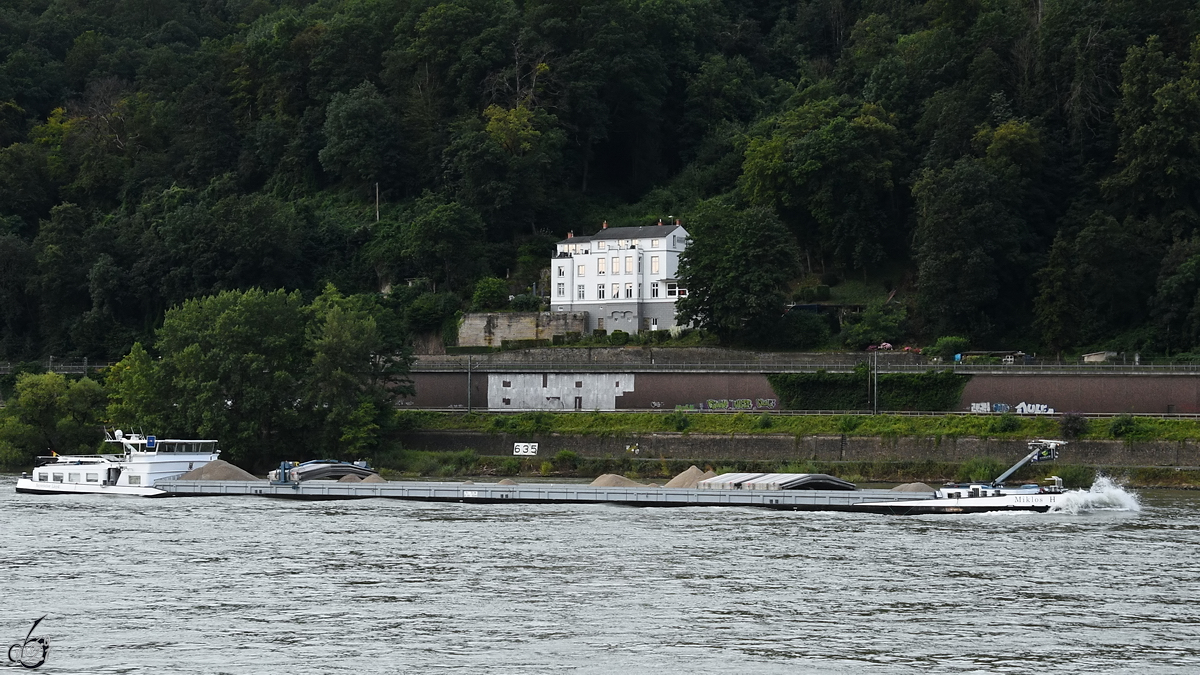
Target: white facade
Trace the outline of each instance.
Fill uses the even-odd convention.
[[[678,278],[679,256],[689,243],[688,232],[677,222],[673,224],[643,227],[605,228],[591,236],[569,237],[557,244],[557,251],[551,267],[551,306],[555,312],[588,312],[588,330],[622,330],[631,334],[646,330],[664,330],[675,326],[675,301],[688,293],[680,287]]]

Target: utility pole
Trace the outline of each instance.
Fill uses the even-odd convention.
[[[380,183],[376,182],[375,187],[375,194],[376,198],[375,202],[376,210],[376,222],[379,222],[380,218],[380,205],[379,188],[379,184]]]
[[[878,414],[878,356],[879,354],[877,350],[873,355],[874,364],[873,373],[874,386],[873,387],[874,393],[873,414]]]
[[[472,409],[472,356],[468,354],[468,366],[467,373],[468,377],[467,382],[467,405],[468,413],[471,413]]]

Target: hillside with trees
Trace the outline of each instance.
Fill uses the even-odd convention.
[[[169,362],[171,307],[201,323],[223,293],[259,290],[299,327],[299,311],[322,296],[391,316],[393,334],[440,330],[498,277],[511,295],[533,289],[557,239],[611,225],[640,225],[680,216],[695,236],[686,273],[693,294],[680,310],[728,343],[803,348],[963,336],[972,344],[1057,352],[1104,348],[1149,354],[1190,351],[1200,343],[1200,6],[1195,0],[451,0],[9,0],[0,7],[0,359],[21,360],[52,355],[118,360],[139,341]],[[819,286],[863,312],[834,327],[783,312],[785,303]]]

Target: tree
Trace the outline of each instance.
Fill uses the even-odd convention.
[[[918,274],[918,306],[928,334],[956,333],[983,334],[1005,318],[999,310],[1023,295],[1020,264],[1024,224],[1014,208],[1013,198],[1019,195],[1012,173],[974,158],[964,158],[942,171],[924,170],[912,188],[919,212],[914,245]]]
[[[367,182],[377,182],[389,175],[395,175],[400,157],[396,132],[398,125],[395,115],[371,82],[364,82],[347,94],[335,94],[328,106],[324,127],[326,145],[318,154],[323,168],[348,180]]]
[[[388,282],[405,277],[425,277],[452,289],[462,289],[478,267],[484,239],[484,223],[476,211],[456,201],[448,201],[441,195],[426,193],[396,220],[391,219],[377,228],[372,240],[368,245],[368,254]]]
[[[901,305],[894,302],[876,301],[869,304],[863,312],[849,318],[843,330],[844,343],[849,347],[855,349],[862,349],[870,345],[875,345],[892,340],[897,340],[906,333],[903,325],[908,311]]]
[[[893,187],[894,162],[897,158],[897,135],[892,117],[876,104],[861,104],[843,96],[814,100],[786,112],[764,123],[769,132],[761,131],[751,135],[743,167],[742,186],[752,204],[777,208],[789,218],[802,242],[829,251],[837,262],[863,269],[882,260],[890,233],[890,197]]]
[[[792,236],[770,209],[759,207],[739,209],[715,198],[702,202],[691,212],[687,221],[692,241],[680,256],[680,281],[689,293],[676,302],[677,322],[685,325],[691,323],[712,331],[724,338],[761,340],[767,330],[777,322],[782,314],[787,284],[797,270],[799,256]]]
[[[260,467],[283,456],[291,448],[304,447],[301,380],[308,361],[304,350],[306,316],[300,294],[252,289],[244,292],[230,291],[189,301],[167,312],[156,345],[162,356],[160,381],[167,386],[163,393],[176,406],[168,413],[166,433],[191,434],[220,440],[231,460],[242,465]]]
[[[154,423],[161,434],[201,435],[220,440],[231,461],[259,471],[296,453],[346,458],[359,457],[378,446],[380,432],[386,429],[397,397],[412,391],[406,376],[410,362],[404,336],[391,312],[371,296],[346,296],[329,286],[309,305],[296,292],[228,291],[187,302],[167,312],[155,346],[162,358],[154,362],[139,344],[110,371],[109,417],[116,423],[143,426]]]
[[[509,301],[508,289],[503,280],[493,277],[486,277],[477,281],[472,299],[472,308],[477,311],[493,311],[505,307]]]

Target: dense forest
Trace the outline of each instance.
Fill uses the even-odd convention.
[[[966,335],[974,344],[1056,352],[1100,348],[1156,353],[1190,351],[1200,340],[1200,5],[1186,0],[216,0],[7,0],[0,8],[0,358],[17,360],[50,355],[121,359],[138,340],[151,346],[169,308],[231,290],[296,291],[304,304],[325,293],[388,294],[377,303],[408,331],[435,330],[470,303],[480,280],[503,279],[511,294],[533,288],[556,240],[565,234],[681,216],[695,237],[684,314],[734,343],[777,337],[783,303],[813,287],[858,288],[875,301],[843,327],[842,342],[861,347],[881,325],[895,341]]]

